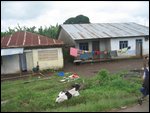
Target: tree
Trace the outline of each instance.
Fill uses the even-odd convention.
[[[63,24],[79,24],[90,23],[89,18],[87,16],[81,15],[79,15],[75,17],[72,17],[66,20]]]
[[[11,29],[9,26],[8,29],[6,32],[1,32],[1,37],[8,35],[10,35],[14,33],[15,31],[15,29]]]
[[[18,23],[18,26],[13,29],[12,30],[9,26],[8,29],[9,30],[5,32],[1,32],[1,37],[12,34],[15,32],[20,31],[26,31],[39,34],[45,36],[52,38],[56,38],[56,37],[59,27],[58,23],[57,22],[56,26],[49,25],[51,26],[48,27],[44,26],[46,27],[44,29],[41,25],[40,28],[37,29],[37,31],[35,31],[36,27],[35,26],[31,27],[24,27],[26,26],[20,27]]]
[[[68,19],[62,24],[75,24],[75,19],[76,18],[72,17]]]

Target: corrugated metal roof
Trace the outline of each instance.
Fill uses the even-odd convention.
[[[7,49],[1,49],[1,56],[12,55],[18,54],[22,54],[23,52],[23,48],[11,48]]]
[[[129,23],[99,23],[83,24],[64,24],[60,26],[75,40],[85,39],[102,38],[106,38],[119,37],[123,37],[138,36],[142,36],[149,35],[149,27],[148,27],[131,22]]]
[[[61,40],[57,40],[50,38],[48,38],[48,37],[33,33],[22,31],[18,31],[20,32],[17,32],[9,36],[2,37],[1,40],[1,48],[19,47],[31,47],[40,46],[38,47],[42,46],[40,47],[47,46],[52,46],[63,45],[63,42]]]

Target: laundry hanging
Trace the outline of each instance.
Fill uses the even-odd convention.
[[[129,47],[124,48],[117,50],[117,53],[120,54],[126,53],[129,49],[131,49],[130,45]]]
[[[76,48],[71,47],[70,50],[70,55],[76,57],[78,56],[78,49]]]
[[[95,51],[95,55],[100,55],[100,51]]]

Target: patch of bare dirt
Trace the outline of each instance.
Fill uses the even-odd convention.
[[[86,77],[93,76],[100,70],[103,69],[107,69],[110,73],[114,73],[119,72],[125,70],[141,70],[143,66],[143,59],[139,58],[137,60],[137,58],[135,59],[125,59],[119,60],[105,61],[101,62],[89,63],[85,63],[78,65],[76,65],[72,63],[66,63],[63,70],[66,72],[71,72],[78,73],[79,75],[88,76]]]

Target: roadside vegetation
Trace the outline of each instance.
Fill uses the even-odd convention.
[[[1,31],[1,37],[2,37],[13,34],[14,33],[20,31],[27,31],[29,32],[38,34],[49,37],[50,38],[56,39],[59,37],[57,36],[59,31],[59,26],[60,26],[57,22],[57,24],[53,26],[54,25],[50,25],[47,27],[48,26],[43,27],[41,26],[38,28],[34,26],[32,27],[20,26],[18,23],[16,27],[12,28],[8,27],[8,30],[4,32]],[[66,20],[63,24],[81,24],[90,23],[90,19],[86,16],[82,15],[78,15],[75,17],[71,17]]]
[[[86,78],[85,76],[79,75],[80,77],[79,79],[65,83],[59,81],[64,78],[62,77],[57,75],[57,72],[48,79],[42,80],[41,79],[43,78],[34,77],[30,77],[29,80],[25,80],[7,81],[1,83],[1,102],[7,100],[7,102],[2,104],[1,105],[1,111],[4,112],[10,111],[10,112],[14,111],[20,112],[18,111],[27,112],[40,111],[40,112],[44,111],[53,112],[73,112],[71,111],[79,112],[106,111],[110,111],[111,109],[115,109],[132,104],[137,103],[137,98],[140,94],[139,89],[141,86],[141,78],[138,76],[127,77],[128,73],[129,72],[122,72],[114,74],[110,74],[107,70],[103,69],[102,68],[95,76]],[[73,83],[78,83],[82,86],[79,92],[80,94],[79,96],[71,98],[71,99],[58,104],[59,103],[55,103],[55,100],[58,95],[59,91],[70,89],[72,84],[75,84]],[[65,76],[68,76],[72,73],[66,73]]]

